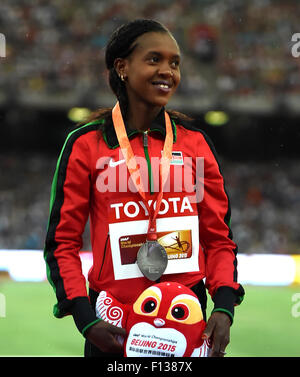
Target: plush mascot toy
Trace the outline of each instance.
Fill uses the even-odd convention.
[[[165,282],[151,286],[141,293],[133,305],[124,305],[118,301],[106,291],[103,291],[99,294],[96,305],[96,313],[98,317],[112,324],[126,329],[128,335],[124,343],[124,356],[133,357],[139,356],[144,357],[204,357],[208,354],[210,347],[209,343],[201,339],[206,324],[203,318],[201,307],[198,298],[190,289],[183,285],[173,282]]]

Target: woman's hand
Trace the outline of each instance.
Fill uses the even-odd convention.
[[[118,336],[126,337],[126,330],[122,328],[117,327],[108,323],[109,322],[101,321],[95,324],[88,329],[86,335],[87,340],[94,345],[99,348],[102,352],[111,353],[118,353],[123,354],[123,345],[120,344],[117,339],[117,335]]]
[[[230,337],[230,328],[231,322],[229,317],[226,313],[220,312],[214,312],[211,316],[208,321],[204,332],[202,336],[203,339],[207,339],[210,338],[212,342],[212,347],[209,357],[222,357],[226,354],[225,349],[229,343]]]

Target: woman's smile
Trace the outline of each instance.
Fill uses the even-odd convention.
[[[173,83],[168,81],[162,80],[157,80],[151,83],[155,86],[157,90],[159,90],[163,93],[169,94],[168,93],[170,92],[173,85]]]

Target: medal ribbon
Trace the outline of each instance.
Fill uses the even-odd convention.
[[[167,112],[165,112],[166,135],[161,159],[159,169],[159,178],[160,190],[157,196],[156,205],[153,216],[151,216],[151,211],[146,199],[145,191],[143,185],[141,175],[129,140],[126,131],[119,103],[118,101],[112,111],[112,115],[113,123],[117,138],[128,169],[132,180],[144,203],[149,213],[149,222],[147,236],[147,240],[157,240],[156,227],[156,218],[160,209],[161,204],[163,197],[163,188],[169,174],[170,168],[170,162],[172,158],[173,134],[170,118]]]

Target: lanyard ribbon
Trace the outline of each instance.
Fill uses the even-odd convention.
[[[129,140],[126,131],[120,108],[119,101],[112,110],[112,115],[113,123],[117,138],[128,169],[132,180],[144,203],[149,213],[149,222],[147,236],[147,240],[157,240],[156,227],[156,218],[160,208],[163,197],[163,188],[169,174],[170,168],[170,162],[172,158],[173,134],[170,118],[167,112],[165,112],[166,135],[161,159],[159,169],[159,178],[160,190],[157,196],[156,205],[153,216],[151,216],[151,211],[146,199],[145,191],[143,187],[141,175]]]

